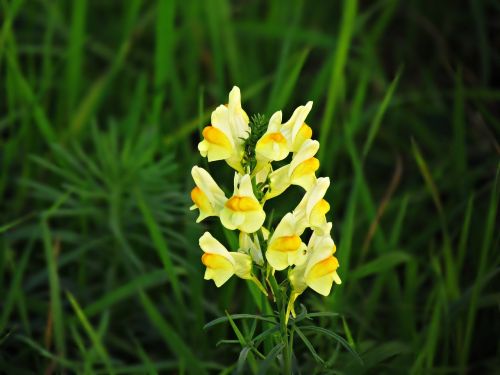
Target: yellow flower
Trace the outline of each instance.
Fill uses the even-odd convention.
[[[191,198],[194,204],[194,205],[189,208],[192,210],[198,208],[200,212],[196,222],[199,222],[207,217],[219,215],[227,199],[224,193],[206,170],[195,165],[192,169],[191,173],[196,185],[191,192]]]
[[[240,163],[243,155],[243,144],[249,133],[249,118],[241,106],[241,95],[238,87],[235,85],[229,94],[229,102],[227,106],[221,105],[212,112],[211,119],[211,125],[204,128],[202,132],[204,139],[198,146],[199,151],[203,157],[208,157],[208,161],[225,160],[231,167],[243,174],[243,170]]]
[[[304,228],[300,226],[300,223],[292,213],[289,213],[285,215],[277,226],[268,243],[268,247],[266,253],[266,257],[270,265],[277,270],[282,270],[291,265],[299,263],[302,259],[301,255],[306,248],[300,237],[302,235]]]
[[[312,235],[307,248],[307,258],[304,263],[296,267],[290,272],[289,277],[292,289],[286,313],[287,319],[291,312],[295,317],[294,304],[295,300],[299,297],[308,286],[321,295],[326,296],[330,294],[333,282],[337,284],[342,284],[337,272],[339,265],[338,259],[332,255],[336,252],[336,247],[332,238],[330,237],[331,223],[327,223],[321,234],[315,231]]]
[[[206,271],[204,277],[206,281],[212,279],[218,288],[222,285],[234,274],[239,277],[245,279],[253,279],[252,270],[252,261],[249,255],[236,252],[230,252],[217,240],[208,232],[206,232],[199,238],[199,244],[204,253],[201,258],[202,263],[206,266]]]
[[[255,148],[257,161],[260,165],[256,166],[258,170],[267,163],[271,161],[279,161],[285,159],[288,155],[290,151],[290,147],[287,140],[281,131],[282,112],[280,111],[274,113],[269,122],[268,127],[266,132],[258,141]]]
[[[300,106],[296,109],[291,117],[282,127],[282,132],[285,136],[292,152],[297,152],[300,148],[305,140],[310,139],[312,135],[312,129],[304,122],[312,107],[312,101],[310,101],[304,106]]]
[[[309,241],[307,248],[307,259],[303,264],[296,267],[290,272],[290,279],[294,292],[301,293],[308,287],[325,296],[329,295],[333,282],[341,285],[341,281],[336,271],[339,265],[337,259],[333,255],[336,251],[336,247],[334,242],[330,235],[331,223],[327,223],[321,233],[314,231]]]
[[[319,160],[314,157],[319,148],[319,142],[314,140],[306,139],[302,144],[297,153],[295,153],[290,164],[284,166],[274,171],[269,175],[270,181],[270,190],[266,195],[266,199],[269,199],[281,194],[283,192],[291,185],[297,185],[302,187],[307,191],[312,188],[312,187],[316,181],[315,171],[319,168]]]
[[[250,234],[240,231],[239,238],[239,247],[238,251],[244,253],[249,254],[254,262],[261,266],[265,263],[264,262],[263,256],[260,244],[257,238],[253,238]]]
[[[247,233],[252,233],[258,230],[262,225],[265,219],[266,215],[261,205],[253,193],[251,177],[247,174],[242,176],[235,172],[234,185],[234,191],[233,195],[225,204],[220,213],[220,218],[222,223],[226,228],[231,230],[238,229]]]
[[[306,193],[294,211],[294,215],[299,219],[304,227],[311,227],[313,230],[321,232],[327,222],[326,215],[330,208],[329,203],[323,198],[330,184],[330,181],[328,177],[322,177],[317,179],[315,183],[310,190],[306,192]]]

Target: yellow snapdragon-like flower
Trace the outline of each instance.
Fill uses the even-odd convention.
[[[254,262],[259,265],[262,266],[264,262],[263,256],[260,244],[257,238],[252,238],[252,234],[249,234],[244,232],[240,232],[239,237],[239,247],[238,251],[240,252],[249,254]]]
[[[315,171],[319,169],[319,160],[313,156],[319,151],[319,142],[314,140],[306,139],[302,144],[299,150],[293,157],[291,163],[280,168],[274,171],[270,174],[270,186],[271,188],[266,195],[266,199],[269,199],[281,194],[291,185],[297,185],[302,187],[307,191],[312,188],[312,187],[316,181]]]
[[[244,140],[249,136],[249,119],[246,113],[241,106],[241,96],[239,88],[234,86],[229,95],[229,102],[227,106],[221,105],[212,112],[211,119],[211,125],[205,127],[202,132],[204,140],[199,143],[198,148],[203,157],[207,157],[209,162],[220,160],[224,160],[234,169],[243,174],[241,160],[244,152],[243,148]]]
[[[199,209],[199,215],[196,222],[200,222],[207,217],[212,216],[218,216],[224,205],[227,199],[224,193],[206,170],[195,165],[192,169],[191,173],[196,185],[191,192],[191,198],[194,204],[194,205],[189,208],[192,210]]]
[[[289,145],[292,152],[298,152],[304,141],[312,137],[312,129],[304,122],[307,116],[311,110],[313,102],[309,101],[305,106],[300,106],[296,109],[291,117],[282,127],[282,132],[287,140]]]
[[[330,204],[323,198],[330,184],[330,179],[327,177],[322,177],[317,179],[315,183],[312,187],[304,196],[293,212],[304,227],[309,227],[318,232],[321,233],[327,222],[326,214],[330,209]]]
[[[330,235],[332,223],[327,223],[321,233],[314,231],[309,241],[307,248],[307,258],[304,263],[296,267],[290,272],[289,277],[292,287],[292,291],[289,302],[288,311],[294,314],[293,305],[298,296],[308,287],[320,294],[324,296],[329,296],[334,281],[337,285],[342,283],[337,271],[339,264],[337,259],[334,255],[336,251],[336,247],[334,242]]]
[[[276,229],[269,240],[266,254],[266,258],[271,266],[277,270],[282,270],[293,264],[300,263],[302,259],[301,255],[306,248],[300,237],[305,229],[291,212],[285,215],[277,226]]]
[[[260,203],[255,196],[253,191],[251,177],[247,174],[242,176],[235,172],[234,183],[234,192],[232,197],[228,199],[220,213],[220,218],[222,223],[226,228],[231,230],[238,229],[247,233],[252,233],[258,230],[262,225],[265,219],[266,215]]]
[[[230,252],[217,240],[208,232],[206,232],[199,238],[199,244],[204,253],[201,258],[202,263],[206,266],[206,270],[204,278],[208,280],[212,279],[218,288],[222,285],[234,274],[239,277],[245,279],[252,279],[252,260],[249,255],[237,252]]]
[[[282,125],[281,126],[282,112],[279,111],[274,113],[269,122],[267,130],[261,138],[257,141],[255,151],[258,164],[256,169],[259,170],[267,163],[271,161],[279,161],[285,159],[288,155],[290,151],[290,145],[289,143],[281,131]]]

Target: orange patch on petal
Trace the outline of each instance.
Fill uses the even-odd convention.
[[[299,236],[295,235],[291,235],[293,236],[287,236],[279,237],[274,240],[270,246],[271,246],[273,250],[285,252],[292,252],[298,250],[301,244],[301,240]]]
[[[305,123],[304,122],[299,130],[298,135],[299,136],[304,139],[310,139],[312,136],[312,129]]]
[[[336,271],[336,270],[339,266],[339,263],[336,257],[331,256],[319,262],[313,266],[309,274],[309,277],[313,279],[321,277]]]
[[[260,142],[264,143],[264,144],[272,142],[282,143],[286,143],[286,140],[284,136],[279,132],[274,132],[276,133],[269,133],[263,136]]]
[[[208,268],[213,269],[226,269],[232,267],[232,264],[224,257],[220,255],[216,254],[208,253],[204,253],[201,258],[202,263]]]
[[[207,126],[203,129],[202,134],[206,141],[213,144],[220,146],[224,148],[228,148],[230,149],[232,147],[230,142],[226,135],[220,130],[212,126]]]
[[[191,198],[194,204],[199,208],[203,210],[207,211],[211,209],[211,206],[208,198],[199,187],[198,188],[197,186],[192,189],[191,194]]]
[[[313,210],[317,210],[322,214],[324,215],[325,214],[330,210],[330,205],[325,199],[321,199],[314,207]]]
[[[226,207],[233,211],[239,211],[243,212],[260,210],[261,207],[258,201],[250,197],[238,196],[232,196],[226,203]]]
[[[294,177],[299,177],[305,175],[314,173],[315,171],[319,169],[320,164],[318,159],[314,157],[311,158],[306,160],[300,164],[296,167],[293,173]]]

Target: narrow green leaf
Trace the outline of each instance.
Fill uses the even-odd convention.
[[[168,247],[165,239],[156,220],[153,215],[144,198],[142,193],[139,189],[135,189],[135,198],[143,216],[144,221],[148,229],[156,250],[163,264],[166,273],[172,286],[175,296],[181,308],[184,304],[180,288],[180,284],[170,255],[170,251]]]
[[[107,371],[111,374],[115,374],[112,364],[111,360],[107,351],[101,340],[100,336],[96,330],[94,329],[76,300],[70,292],[67,292],[67,297],[75,312],[79,320],[85,331],[89,337],[97,352],[105,364]]]
[[[147,295],[141,291],[140,294],[140,299],[146,313],[154,326],[162,336],[165,342],[169,347],[177,356],[178,358],[183,360],[189,370],[190,373],[194,375],[198,375],[208,374],[200,362],[194,355],[191,349],[182,339],[174,329],[164,318]]]
[[[394,251],[380,256],[373,260],[361,265],[349,273],[348,278],[354,280],[366,277],[371,275],[376,274],[382,273],[403,263],[413,260],[413,257],[406,253],[398,251]]]
[[[229,316],[231,320],[246,319],[255,319],[267,322],[272,324],[276,324],[276,321],[269,317],[259,315],[247,314],[232,314],[225,317],[223,317],[217,318],[213,320],[206,324],[205,323],[204,329],[207,329],[218,324],[223,323],[229,321]]]
[[[321,327],[311,326],[302,326],[301,329],[305,331],[313,331],[313,332],[328,336],[332,338],[338,342],[352,355],[353,355],[362,365],[363,361],[356,351],[350,346],[346,340],[339,335],[334,332],[327,329]]]
[[[318,355],[312,344],[303,333],[298,326],[294,326],[295,331],[306,346],[313,356],[317,363],[324,364],[324,360]]]
[[[387,109],[392,100],[393,94],[398,84],[400,77],[404,68],[400,67],[397,72],[395,77],[391,83],[380,105],[370,126],[369,132],[363,149],[363,158],[365,158],[370,150],[373,142],[382,122],[382,120]]]
[[[277,356],[281,353],[285,346],[285,344],[283,343],[279,343],[272,349],[266,357],[264,361],[260,364],[258,375],[264,375],[268,373],[268,371],[274,362]]]

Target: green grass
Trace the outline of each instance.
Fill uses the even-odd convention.
[[[385,0],[311,3],[299,0],[285,2],[173,1],[106,1],[0,0],[0,372],[11,374],[69,373],[130,374],[276,373],[281,351],[269,322],[226,318],[227,314],[270,314],[270,305],[243,280],[232,280],[219,290],[204,280],[197,238],[208,228],[229,245],[237,240],[210,220],[195,225],[195,214],[188,210],[192,165],[208,166],[196,151],[199,134],[216,105],[224,103],[233,84],[241,87],[246,112],[270,115],[281,108],[286,120],[298,105],[315,100],[307,122],[313,128],[313,137],[320,140],[321,175],[331,177],[332,185],[328,193],[343,283],[327,299],[308,291],[301,298],[319,328],[306,325],[295,331],[293,366],[305,374],[488,374],[500,368],[499,321],[500,240],[498,222],[500,133],[498,71],[500,55],[495,45],[495,1],[489,0],[466,3]],[[213,164],[210,169],[231,188],[232,179]],[[285,199],[277,203],[276,213],[291,209]],[[354,346],[362,363],[348,351]],[[219,317],[215,327],[204,325]]]

